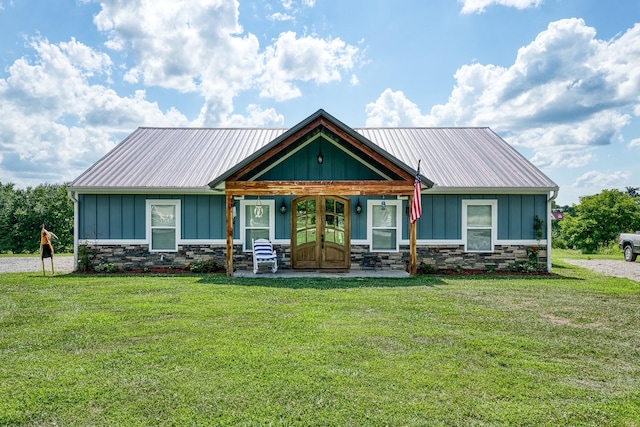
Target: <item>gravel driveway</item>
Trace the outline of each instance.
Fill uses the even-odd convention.
[[[640,282],[640,262],[626,262],[624,261],[595,259],[588,260],[564,259],[563,262],[593,270],[606,275],[625,278]]]
[[[42,272],[42,265],[40,257],[0,257],[0,273],[21,272]],[[67,273],[73,271],[73,264],[74,260],[73,256],[59,256],[54,258],[54,266],[56,274],[59,273]],[[47,274],[51,274],[51,263],[50,259],[45,259],[45,270]]]

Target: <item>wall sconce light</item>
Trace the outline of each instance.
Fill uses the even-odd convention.
[[[381,205],[381,209],[384,210],[386,209],[386,203],[384,194],[382,200]]]
[[[362,207],[360,203],[359,199],[358,197],[356,206],[355,208],[356,214],[360,214],[362,211]]]
[[[324,157],[321,150],[320,151],[317,156],[317,163],[321,165],[322,163],[323,165]]]
[[[282,199],[282,204],[281,202],[280,210],[281,214],[286,214],[287,210],[287,207],[285,203],[284,199]]]

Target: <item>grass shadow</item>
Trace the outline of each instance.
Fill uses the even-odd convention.
[[[448,284],[441,277],[435,276],[420,276],[404,278],[354,277],[337,278],[309,277],[270,277],[258,278],[238,277],[230,278],[220,275],[205,275],[197,282],[202,283],[216,285],[228,285],[256,287],[300,289],[312,289],[325,290],[340,289],[375,288],[430,287]]]

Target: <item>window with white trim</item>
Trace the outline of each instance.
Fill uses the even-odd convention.
[[[462,200],[463,213],[462,218],[462,225],[463,239],[466,252],[493,252],[497,234],[497,200],[477,200]]]
[[[150,252],[176,252],[178,249],[178,242],[180,239],[180,213],[181,207],[180,200],[168,200],[147,200],[147,217],[149,248]]]
[[[399,240],[401,236],[401,222],[402,200],[391,200],[387,201],[383,200],[368,200],[368,233],[370,244],[370,250],[373,252],[395,252],[399,250]]]
[[[259,200],[241,200],[241,213],[240,224],[243,243],[243,251],[248,252],[252,251],[252,239],[264,238],[273,242],[275,233],[275,200],[269,200],[263,201]]]

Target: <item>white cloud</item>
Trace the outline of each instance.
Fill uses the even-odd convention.
[[[261,96],[268,97],[281,101],[300,96],[300,90],[294,85],[293,81],[313,81],[317,83],[325,83],[341,81],[343,72],[351,71],[359,59],[359,51],[357,47],[348,44],[338,38],[321,39],[316,37],[308,36],[298,38],[294,32],[286,32],[281,34],[274,44],[265,50],[265,73],[258,79],[262,88]]]
[[[528,8],[537,7],[542,4],[543,0],[458,0],[463,3],[463,7],[461,13],[465,14],[478,13],[484,13],[487,6],[498,5],[520,9],[524,9]]]
[[[621,183],[628,182],[630,176],[629,172],[621,171],[605,172],[595,171],[591,171],[579,176],[573,186],[579,188],[598,188],[602,189],[617,188],[621,188]]]
[[[187,125],[187,119],[175,110],[161,112],[157,104],[146,101],[144,92],[140,91],[131,97],[121,97],[106,86],[89,82],[97,78],[109,81],[113,64],[108,55],[94,50],[75,40],[54,44],[42,39],[32,40],[30,45],[36,54],[34,60],[19,58],[7,69],[8,77],[0,80],[0,176],[19,185],[35,185],[45,182],[61,182],[73,179],[90,164],[115,145],[116,141],[140,125]]]
[[[293,20],[293,16],[290,15],[285,13],[276,12],[268,16],[268,19],[272,21],[281,21],[279,22],[289,21]]]
[[[284,116],[277,113],[275,109],[271,108],[264,110],[259,106],[251,103],[247,108],[247,115],[243,116],[238,114],[231,115],[225,123],[222,123],[223,126],[244,127],[263,127],[270,126],[283,127],[284,123]]]
[[[415,104],[402,93],[385,90],[376,101],[367,106],[368,124],[427,126],[489,126],[515,145],[526,147],[534,151],[533,163],[542,167],[575,167],[587,165],[593,158],[591,151],[596,147],[609,144],[618,138],[621,131],[640,110],[640,23],[611,41],[598,40],[594,29],[585,25],[582,19],[567,19],[552,23],[529,44],[520,49],[514,64],[508,67],[477,64],[463,65],[455,74],[456,83],[446,104],[433,106],[429,114],[422,115]]]
[[[628,146],[631,147],[640,147],[640,138],[637,138],[630,141]]]
[[[393,91],[387,88],[374,103],[367,104],[366,109],[367,116],[366,123],[366,127],[392,127],[415,126],[422,126],[424,122],[428,120],[428,117],[422,115],[418,106],[407,98],[402,91]]]
[[[317,83],[340,81],[343,73],[351,71],[358,58],[359,50],[339,39],[324,39],[313,36],[297,37],[295,33],[282,33],[272,44],[261,50],[257,36],[245,32],[240,24],[237,0],[224,1],[214,0],[194,0],[187,3],[170,0],[146,1],[102,0],[102,9],[95,17],[96,26],[109,35],[108,48],[132,53],[135,63],[128,67],[125,77],[126,82],[167,88],[201,95],[205,100],[199,116],[194,124],[210,126],[229,121],[233,113],[233,99],[243,91],[260,88],[262,96],[280,101],[302,96],[294,81],[313,81]],[[289,19],[290,14],[271,14],[272,19]],[[285,9],[293,9],[294,1],[286,0],[281,3]]]

